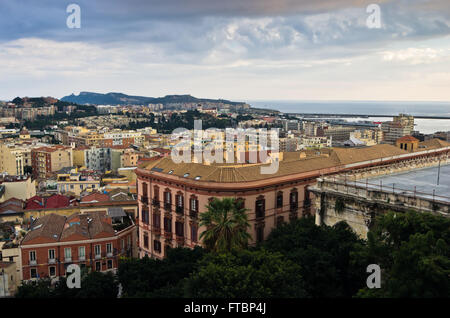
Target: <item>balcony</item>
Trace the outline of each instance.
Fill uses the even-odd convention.
[[[198,216],[198,212],[193,210],[192,211],[191,209],[189,214],[191,218],[197,218]]]
[[[48,259],[48,263],[51,264],[55,264],[56,263],[56,259],[52,258],[50,259]]]
[[[152,232],[156,235],[161,235],[161,228],[157,227],[153,227]]]
[[[65,263],[67,263],[72,262],[72,258],[70,257],[65,257]]]
[[[79,256],[79,261],[85,261],[85,256]]]
[[[179,214],[183,215],[184,213],[184,207],[182,206],[176,206],[176,213]]]
[[[106,256],[108,257],[112,257],[113,255],[113,253],[111,252],[107,252]]]
[[[37,261],[35,260],[30,260],[29,263],[31,265],[36,265],[37,263]]]
[[[146,205],[148,204],[148,197],[146,196],[141,196],[141,202]]]
[[[290,212],[297,212],[298,208],[298,203],[291,203],[290,206]]]
[[[172,208],[171,210],[171,204],[169,203],[164,203],[164,209],[169,212],[171,212]]]
[[[152,203],[153,207],[158,208],[160,207],[160,201],[155,198],[152,200]]]
[[[170,232],[164,232],[164,235],[165,239],[170,239],[168,240],[172,239],[172,233]]]
[[[185,240],[184,236],[176,236],[176,240],[177,244],[182,245],[184,245]]]
[[[95,259],[101,259],[101,254],[96,254],[95,257]]]

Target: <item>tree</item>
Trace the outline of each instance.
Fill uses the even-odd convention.
[[[192,298],[245,298],[278,297],[306,297],[307,295],[303,287],[303,281],[300,272],[300,266],[288,260],[281,253],[273,253],[266,250],[257,250],[253,251],[243,250],[232,250],[234,251],[222,254],[210,253],[201,262],[199,270],[191,275],[185,282],[185,296]]]
[[[315,225],[313,217],[306,217],[283,225],[272,231],[267,240],[263,243],[263,247],[271,251],[279,251],[293,262],[301,265],[301,274],[305,283],[305,288],[311,297],[351,297],[361,288],[365,285],[366,273],[366,264],[355,258],[353,254],[363,248],[364,244],[346,223],[341,222],[332,227]]]
[[[110,272],[106,273],[96,272],[86,273],[82,272],[81,286],[80,290],[75,288],[71,289],[67,287],[66,281],[66,277],[60,277],[58,281],[53,284],[49,278],[43,278],[36,281],[29,282],[25,282],[19,287],[15,296],[18,298],[80,298],[116,298],[118,293],[118,283],[114,275]]]
[[[200,226],[205,226],[206,230],[200,234],[200,238],[203,239],[208,250],[218,252],[230,251],[235,248],[239,249],[246,247],[250,236],[247,231],[249,224],[245,208],[241,204],[241,203],[232,198],[224,198],[222,200],[215,198],[207,205],[207,212],[201,214],[200,219]]]
[[[363,297],[450,297],[450,219],[440,216],[436,216],[429,213],[420,213],[412,211],[405,213],[390,212],[377,218],[374,227],[368,234],[368,240],[367,249],[361,251],[358,258],[365,259],[367,264],[378,264],[381,268],[381,289],[362,288],[356,296]]]
[[[153,298],[160,297],[183,297],[183,288],[179,286],[180,282],[196,269],[198,261],[204,256],[206,251],[200,247],[195,247],[194,249],[182,248],[177,248],[169,249],[166,258],[162,260],[152,259],[145,257],[141,259],[128,259],[121,262],[119,266],[118,277],[123,289],[123,293],[125,297],[149,297]]]

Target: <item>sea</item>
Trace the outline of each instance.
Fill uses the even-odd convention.
[[[428,102],[422,101],[418,102],[380,101],[293,101],[259,100],[247,101],[252,107],[274,109],[284,113],[327,114],[354,114],[369,115],[369,117],[362,117],[342,118],[348,121],[362,121],[366,120],[378,122],[393,120],[391,117],[377,117],[377,115],[397,115],[401,113],[417,116],[436,116],[449,117],[449,119],[425,119],[415,118],[415,130],[425,134],[431,134],[440,131],[450,131],[450,102]]]

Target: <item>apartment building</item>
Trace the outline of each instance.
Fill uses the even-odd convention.
[[[89,268],[93,271],[103,272],[117,270],[120,256],[132,257],[135,249],[136,225],[129,219],[130,225],[124,229],[116,232],[111,217],[97,213],[89,213],[85,214],[74,214],[68,217],[55,214],[51,214],[38,218],[32,223],[31,228],[20,244],[23,280],[31,280],[45,277],[54,278],[66,275],[67,266],[71,264],[77,264],[82,268]]]
[[[392,144],[395,144],[396,140],[402,137],[407,136],[412,134],[414,130],[414,118],[415,117],[403,114],[393,117],[393,121],[389,121],[381,123],[381,129],[383,132],[384,142]]]
[[[111,170],[111,148],[103,148],[91,147],[91,148],[84,150],[85,154],[85,166],[87,169],[105,172],[106,171]]]
[[[58,171],[64,168],[73,166],[73,157],[72,148],[70,147],[59,145],[51,145],[53,146],[48,146],[32,149],[31,153],[31,157],[33,173],[34,178],[45,179],[53,173]]]

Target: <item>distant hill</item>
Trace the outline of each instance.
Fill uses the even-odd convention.
[[[80,104],[107,105],[137,105],[160,104],[183,103],[224,103],[232,105],[242,105],[242,102],[235,102],[219,99],[203,99],[194,97],[190,95],[169,95],[162,97],[154,98],[156,97],[132,96],[121,93],[109,93],[105,94],[89,92],[82,92],[78,95],[72,94],[61,99],[62,101]]]

